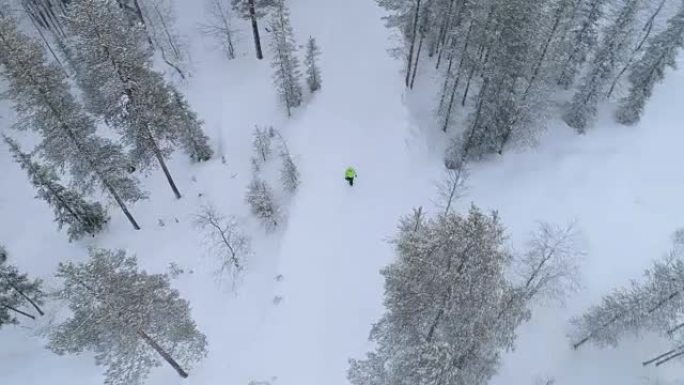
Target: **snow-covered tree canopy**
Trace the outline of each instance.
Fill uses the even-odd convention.
[[[180,297],[178,292],[170,287],[169,278],[165,275],[147,273],[138,268],[136,258],[123,252],[91,249],[89,261],[82,263],[67,262],[59,265],[57,276],[63,279],[64,286],[55,296],[67,302],[72,315],[51,332],[49,348],[59,354],[76,354],[87,350],[95,353],[96,364],[106,366],[105,383],[109,385],[137,385],[142,384],[152,368],[162,365],[162,359],[166,361],[183,377],[187,376],[187,369],[206,355],[206,338],[197,328],[190,315],[189,303]]]

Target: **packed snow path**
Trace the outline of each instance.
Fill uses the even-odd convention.
[[[394,231],[398,218],[415,205],[429,200],[433,193],[430,178],[421,171],[420,155],[406,144],[411,133],[407,111],[401,99],[403,88],[400,79],[400,63],[388,55],[389,33],[381,19],[382,13],[372,0],[333,1],[304,0],[291,3],[295,31],[311,31],[322,47],[323,90],[299,111],[286,131],[292,147],[298,149],[303,182],[293,204],[281,248],[278,273],[285,277],[279,287],[283,302],[271,312],[272,320],[251,347],[251,354],[240,357],[239,367],[254,367],[253,376],[278,376],[277,385],[296,385],[345,384],[349,357],[360,357],[367,349],[367,340],[371,324],[378,319],[382,298],[382,281],[379,271],[392,257],[392,247],[388,242]],[[354,187],[349,187],[344,180],[344,169],[354,166],[359,175]]]

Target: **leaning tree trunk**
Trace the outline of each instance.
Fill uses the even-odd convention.
[[[182,378],[188,378],[188,373],[172,358],[170,354],[165,351],[157,342],[146,333],[142,330],[137,330],[137,334],[165,360]]]
[[[414,51],[417,32],[420,9],[421,0],[417,0],[416,3],[415,13],[413,23],[413,27],[411,32],[410,41],[411,39],[407,61],[407,68],[405,82],[406,87],[409,87],[410,83],[411,73],[412,68],[413,56]]]
[[[263,55],[262,50],[260,38],[258,26],[256,14],[255,4],[255,0],[249,0],[249,11],[252,27],[253,35],[255,46],[256,52],[256,56],[259,60],[263,59]]]
[[[8,305],[4,304],[0,304],[0,308],[1,307],[8,309],[28,318],[35,320],[35,316]]]
[[[609,98],[611,97],[615,89],[623,74],[627,71],[649,37],[652,31],[654,24],[654,20],[660,12],[664,6],[665,0],[662,0],[659,6],[646,23],[643,29],[645,32],[642,38],[636,48],[632,52],[628,60],[613,81],[611,86],[608,92],[606,97]]]
[[[413,72],[410,83],[410,89],[413,89],[419,63],[421,53],[424,40],[424,34],[421,30],[421,35],[419,41],[418,49],[417,50],[415,62],[413,68]]]
[[[23,298],[30,303],[39,314],[40,316],[44,316],[45,314],[44,313],[38,305],[30,298],[24,293],[11,283],[9,283],[9,287],[10,286]]]
[[[180,199],[182,196],[177,187],[164,160],[163,155],[160,149],[149,128],[145,125],[144,129],[148,138],[149,144],[165,175],[169,184],[173,191],[176,198]]]

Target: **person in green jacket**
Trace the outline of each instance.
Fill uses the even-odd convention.
[[[357,176],[357,174],[354,168],[352,167],[348,167],[345,172],[345,180],[347,180],[348,181],[350,186],[353,186],[354,180]]]

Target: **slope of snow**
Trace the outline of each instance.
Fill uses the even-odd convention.
[[[273,380],[276,385],[344,385],[348,357],[359,357],[371,347],[366,336],[382,311],[382,281],[378,271],[393,258],[391,240],[398,218],[419,204],[431,209],[441,171],[441,151],[426,144],[425,135],[432,136],[423,116],[413,116],[405,105],[400,63],[386,53],[394,43],[380,18],[383,14],[371,0],[290,0],[293,25],[300,43],[313,34],[322,48],[323,89],[287,120],[272,91],[268,59],[258,63],[252,56],[251,36],[246,21],[234,21],[241,30],[240,58],[228,62],[195,29],[204,14],[198,4],[179,3],[179,24],[191,35],[194,75],[183,88],[217,146],[225,154],[226,165],[215,159],[204,165],[189,165],[180,153],[169,164],[185,197],[176,202],[158,171],[144,180],[152,199],[132,207],[144,229],[134,233],[114,208],[111,229],[95,239],[70,244],[53,228],[46,204],[32,199],[34,192],[0,145],[0,238],[15,257],[12,262],[55,285],[50,276],[61,259],[83,260],[88,246],[124,248],[137,255],[147,271],[164,272],[172,261],[189,271],[173,283],[192,304],[194,317],[209,340],[209,356],[183,381],[167,366],[155,369],[148,384],[243,384],[253,380]],[[565,335],[568,319],[599,300],[601,295],[638,277],[647,265],[669,248],[668,235],[684,222],[679,207],[684,191],[681,168],[684,153],[677,150],[683,136],[677,124],[684,116],[671,102],[680,99],[684,73],[674,73],[657,92],[640,127],[622,128],[605,119],[588,135],[579,138],[564,128],[551,131],[536,148],[473,166],[467,195],[458,202],[462,209],[472,202],[499,211],[510,232],[512,245],[520,248],[538,219],[558,223],[575,221],[586,239],[587,255],[582,266],[583,290],[568,301],[566,308],[542,307],[522,329],[518,350],[507,355],[495,384],[532,384],[538,376],[556,376],[558,384],[643,384],[642,378],[674,378],[678,363],[656,369],[641,369],[640,362],[668,346],[653,339],[629,341],[616,350],[588,347],[573,352]],[[288,223],[273,234],[266,234],[250,216],[244,204],[244,189],[250,178],[251,133],[254,125],[275,126],[286,136],[302,175],[302,186],[287,207]],[[94,366],[92,355],[58,357],[42,349],[44,340],[32,336],[37,326],[27,322],[26,328],[8,327],[0,331],[0,385],[99,383],[101,370]],[[216,261],[204,251],[201,236],[192,225],[193,216],[204,204],[212,204],[225,214],[237,215],[253,238],[254,252],[243,275],[236,281],[215,278]],[[353,189],[342,180],[344,168],[353,164],[360,176]]]

